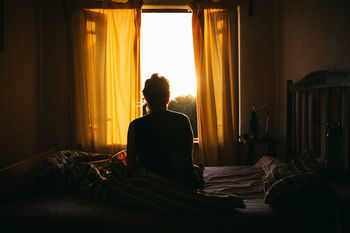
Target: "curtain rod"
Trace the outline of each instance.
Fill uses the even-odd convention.
[[[190,9],[142,9],[142,13],[189,13],[193,11]]]

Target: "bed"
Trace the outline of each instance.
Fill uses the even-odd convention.
[[[231,214],[218,214],[213,216],[185,215],[168,215],[149,213],[141,211],[119,208],[103,202],[93,201],[77,195],[71,194],[47,196],[36,196],[19,198],[3,205],[0,210],[1,228],[11,232],[24,231],[49,232],[191,232],[195,231],[202,232],[305,232],[331,232],[333,217],[327,210],[277,210],[264,203],[262,186],[260,181],[264,173],[262,169],[246,166],[237,167],[207,167],[204,173],[206,184],[204,190],[229,193],[237,193],[236,190],[240,190],[239,194],[244,200],[246,209],[233,209]]]
[[[260,166],[262,159],[259,164],[252,166],[205,167],[203,177],[205,182],[203,190],[210,192],[238,195],[243,201],[245,208],[233,208],[228,212],[222,213],[218,211],[208,215],[182,213],[174,214],[155,213],[150,211],[131,208],[127,208],[96,200],[92,200],[76,193],[67,193],[47,195],[38,195],[20,196],[1,203],[0,208],[0,223],[1,232],[49,232],[195,232],[333,232],[335,228],[335,210],[330,196],[317,195],[312,199],[317,199],[316,205],[311,205],[294,208],[280,208],[267,204],[263,177],[267,177],[266,167]],[[315,149],[318,144],[314,139],[323,140],[326,130],[321,129],[317,131],[318,125],[304,122],[305,116],[309,119],[316,119],[315,114],[311,114],[308,106],[314,109],[315,105],[310,104],[311,97],[305,98],[305,93],[318,93],[317,88],[340,88],[343,101],[341,106],[348,106],[350,77],[346,74],[336,74],[328,72],[314,72],[298,83],[292,84],[288,81],[288,104],[287,109],[288,155],[290,159],[296,158],[305,149],[320,152]],[[42,160],[54,152],[51,150],[1,170],[2,185],[11,180],[18,179],[32,167],[37,165]],[[341,124],[343,128],[342,140],[349,140],[348,123]],[[320,82],[330,75],[336,75],[341,82]],[[346,160],[348,151],[344,143],[341,159]],[[345,122],[349,117],[348,110],[341,113]],[[330,159],[329,154],[318,153],[321,159]],[[302,83],[308,83],[307,89],[296,89]],[[309,139],[304,138],[299,142],[299,134],[308,135]],[[319,80],[310,84],[309,78]],[[274,157],[269,159],[265,161],[275,161]],[[323,107],[322,101],[317,106]],[[292,199],[298,199],[292,195]],[[333,93],[333,89],[328,91]]]

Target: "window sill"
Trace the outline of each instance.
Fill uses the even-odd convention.
[[[198,138],[195,138],[193,141],[193,150],[192,154],[193,160],[194,163],[198,163],[199,161],[199,143]]]

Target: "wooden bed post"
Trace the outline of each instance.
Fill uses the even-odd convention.
[[[286,141],[287,143],[286,148],[286,152],[287,160],[290,160],[292,155],[291,146],[291,142],[292,124],[292,98],[293,98],[291,90],[291,86],[293,83],[293,81],[291,80],[287,80],[287,97],[286,116]]]

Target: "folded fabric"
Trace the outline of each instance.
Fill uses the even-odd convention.
[[[140,208],[157,212],[165,212],[170,214],[183,213],[192,214],[196,213],[207,214],[233,213],[234,208],[246,208],[243,202],[239,197],[232,195],[219,194],[200,191],[185,186],[176,182],[164,178],[140,166],[134,173],[130,174],[127,172],[126,167],[118,158],[122,157],[117,154],[112,158],[110,167],[111,169],[110,183],[103,182],[103,185],[110,187],[112,199],[118,203],[129,207]],[[103,196],[98,194],[96,196]],[[104,188],[100,190],[106,190]]]
[[[65,151],[50,156],[37,166],[32,168],[24,178],[21,190],[24,193],[36,193],[54,193],[71,192],[83,194],[92,199],[106,201],[117,205],[122,206],[156,212],[172,214],[222,214],[233,213],[234,208],[245,208],[243,201],[238,196],[212,193],[192,189],[153,173],[144,168],[140,167],[134,173],[130,174],[127,170],[124,161],[127,153],[124,151],[114,156],[102,156],[106,161],[98,166],[93,162],[97,161],[95,155],[83,152]]]
[[[316,201],[320,198],[328,196],[328,184],[322,168],[314,157],[309,152],[305,152],[303,155],[289,163],[282,163],[268,171],[265,177],[263,177],[263,181],[265,194],[265,203],[269,204],[276,207],[305,207],[309,205],[317,205]]]
[[[83,183],[87,183],[86,179],[92,182],[98,178],[96,177],[106,176],[108,173],[104,167],[97,168],[93,163],[103,160],[108,161],[111,159],[111,155],[95,153],[89,153],[78,151],[68,150],[64,150],[48,156],[40,163],[29,170],[24,176],[20,184],[15,187],[17,193],[21,192],[26,194],[33,193],[40,193],[44,194],[61,193],[80,189],[79,185]]]

